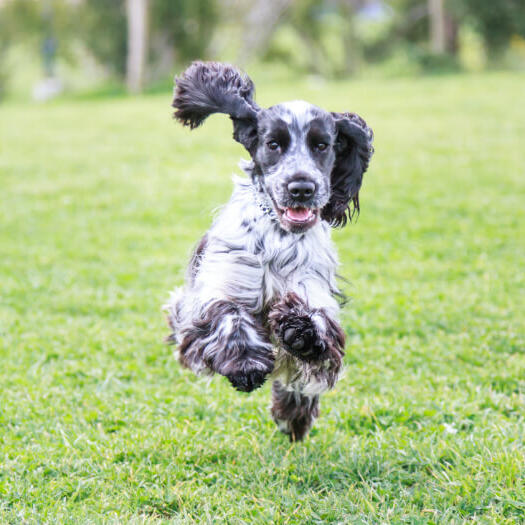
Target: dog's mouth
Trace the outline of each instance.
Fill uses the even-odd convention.
[[[278,208],[279,219],[285,229],[294,232],[299,232],[307,230],[317,222],[319,214],[319,209],[302,207],[288,207],[286,208]]]
[[[300,233],[304,232],[316,224],[320,216],[321,208],[312,206],[308,207],[304,206],[279,206],[271,194],[267,194],[274,212],[278,219],[281,227],[286,231],[294,233]]]

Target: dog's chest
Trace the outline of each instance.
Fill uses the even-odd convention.
[[[300,236],[296,235],[283,235],[278,232],[268,232],[262,241],[263,251],[259,254],[263,268],[263,286],[266,303],[270,302],[274,299],[281,296],[287,291],[294,289],[303,282],[309,279],[315,279],[326,280],[328,286],[331,277],[335,272],[336,262],[333,252],[333,248],[328,234],[323,228],[319,227]]]

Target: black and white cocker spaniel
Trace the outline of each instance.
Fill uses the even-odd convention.
[[[185,285],[172,293],[166,309],[172,332],[168,340],[177,346],[180,363],[198,373],[218,373],[226,377],[237,390],[249,392],[261,386],[269,375],[273,381],[272,415],[280,430],[296,441],[304,438],[318,414],[320,394],[334,386],[341,372],[346,337],[338,322],[339,292],[336,281],[337,255],[330,234],[330,227],[345,225],[359,209],[358,194],[373,151],[373,133],[361,117],[353,113],[329,112],[303,101],[286,102],[266,109],[258,106],[254,99],[254,85],[250,78],[232,66],[213,62],[194,62],[176,81],[174,98],[175,118],[185,126],[196,128],[212,113],[226,113],[233,122],[233,137],[246,148],[252,159],[240,164],[247,177],[237,179],[232,197],[197,246],[190,261]]]

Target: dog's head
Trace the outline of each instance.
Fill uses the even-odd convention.
[[[265,109],[259,107],[253,100],[254,86],[251,80],[232,66],[211,62],[194,62],[177,80],[173,105],[176,109],[175,118],[192,129],[198,126],[212,113],[225,113],[231,116],[234,127],[234,138],[246,148],[253,160],[252,174],[259,182],[271,203],[283,229],[293,232],[303,232],[315,224],[320,218],[335,226],[345,225],[355,211],[359,212],[359,189],[373,151],[372,145],[373,133],[362,118],[352,113],[332,113],[302,101],[287,102]]]

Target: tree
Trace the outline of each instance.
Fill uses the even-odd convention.
[[[492,58],[497,58],[507,47],[513,35],[525,36],[525,0],[456,0],[448,2],[449,9],[455,14],[456,18],[471,25],[482,37],[487,51]]]
[[[171,46],[178,61],[184,62],[198,58],[206,58],[209,45],[213,36],[215,28],[219,21],[218,10],[216,0],[155,0],[150,7],[152,39],[162,40],[167,46]]]
[[[240,53],[239,62],[244,63],[254,56],[278,57],[292,65],[323,76],[339,76],[353,73],[357,68],[361,51],[361,44],[356,35],[356,14],[371,0],[258,0],[252,6],[246,17],[243,44]],[[274,46],[273,36],[281,26],[286,26],[285,30],[298,42],[298,49]]]
[[[105,66],[107,70],[119,79],[131,80],[127,73],[133,69],[135,78],[142,78],[143,85],[161,53],[168,51],[170,57],[182,62],[197,58],[205,58],[208,45],[213,35],[213,31],[218,20],[215,0],[140,0],[137,6],[133,0],[85,0],[79,7],[77,18],[82,20],[80,38],[96,59]],[[170,62],[162,64],[160,75],[171,72],[174,63]],[[136,16],[136,25],[131,26],[134,12]],[[143,36],[131,36],[135,31]],[[146,12],[141,19],[139,15]],[[139,28],[143,21],[144,27]]]
[[[427,0],[429,21],[430,39],[430,48],[433,53],[438,55],[447,54],[455,55],[457,51],[458,25],[451,13],[448,7],[448,3],[443,0]]]
[[[132,93],[137,93],[143,90],[147,51],[148,50],[147,35],[148,5],[148,0],[126,0],[127,30],[127,49],[126,82],[128,91]]]
[[[444,0],[428,0],[428,11],[430,23],[430,44],[432,52],[436,54],[443,54],[446,52],[445,29],[445,17]]]
[[[45,49],[47,59],[46,72],[51,75],[55,54],[62,59],[68,60],[72,59],[71,48],[76,32],[75,18],[71,14],[75,11],[69,3],[62,0],[47,0],[43,2],[37,2],[33,0],[14,0],[4,1],[0,0],[0,96],[5,91],[9,75],[6,60],[9,50],[13,44],[22,43],[26,50],[34,54],[42,53]]]
[[[79,7],[77,18],[84,22],[79,25],[80,39],[97,61],[104,66],[107,71],[120,79],[124,77],[126,70],[127,46],[127,28],[125,0],[86,0]]]
[[[265,51],[268,46],[269,42],[281,20],[292,5],[295,0],[257,0],[249,10],[246,16],[243,39],[243,44],[239,54],[238,61],[241,64],[246,64],[253,57]]]

